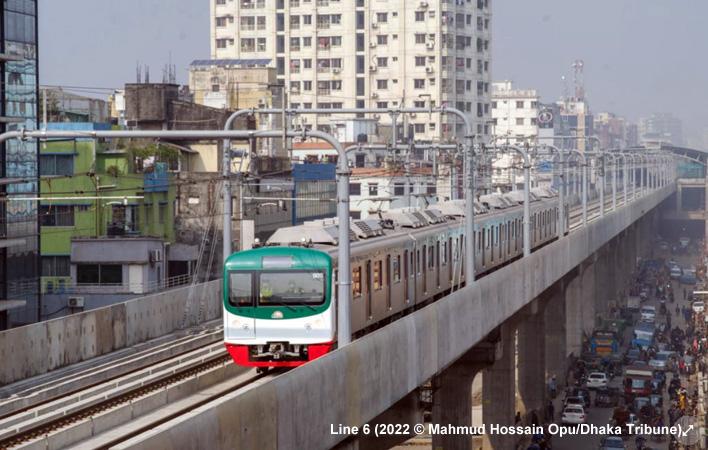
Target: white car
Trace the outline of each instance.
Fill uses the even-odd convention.
[[[692,307],[693,311],[697,313],[701,313],[705,311],[705,303],[702,301],[695,301],[694,303],[693,301]]]
[[[655,354],[653,358],[649,361],[648,365],[652,368],[658,370],[665,371],[667,367],[667,363],[672,359],[675,358],[675,354],[673,351],[669,351],[663,350],[665,351],[660,351]]]
[[[670,270],[670,278],[675,279],[679,279],[683,274],[683,273],[682,269],[678,266],[672,266]]]
[[[650,323],[654,323],[655,322],[656,314],[656,308],[653,306],[644,305],[646,306],[642,306],[641,311],[641,320],[644,322]]]
[[[592,372],[589,376],[587,380],[587,389],[595,389],[601,387],[607,386],[608,382],[608,379],[605,373],[599,372]]]
[[[561,420],[563,424],[582,424],[586,423],[586,414],[583,407],[578,405],[572,405],[566,407],[563,411]]]

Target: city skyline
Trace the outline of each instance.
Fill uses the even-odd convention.
[[[704,40],[706,32],[696,23],[708,10],[708,5],[691,0],[691,8],[678,10],[658,0],[630,0],[618,6],[608,0],[593,3],[593,7],[582,7],[557,0],[546,0],[540,3],[492,3],[493,25],[491,46],[493,50],[492,81],[511,80],[520,88],[538,89],[544,102],[557,100],[563,93],[562,75],[566,77],[569,92],[573,90],[573,61],[581,58],[585,64],[585,84],[592,112],[611,111],[634,122],[652,113],[669,112],[684,121],[685,134],[694,139],[700,135],[705,123],[695,91],[699,85],[700,61],[690,53],[691,43]],[[127,1],[117,5],[101,5],[85,0],[69,0],[68,4],[44,3],[40,5],[40,82],[47,85],[117,88],[136,80],[136,64],[149,65],[152,82],[162,81],[162,68],[170,61],[177,67],[177,82],[187,84],[187,67],[191,60],[208,58],[210,54],[209,7],[207,2],[180,1],[167,3]],[[72,18],[80,19],[81,26],[69,27],[66,22]],[[657,53],[663,57],[666,64],[655,64]],[[86,95],[103,95],[103,91],[87,90]],[[655,31],[672,29],[672,36]],[[86,70],[87,62],[96,69]],[[697,69],[680,71],[679,67]],[[528,39],[530,30],[535,39]]]

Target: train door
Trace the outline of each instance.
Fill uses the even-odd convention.
[[[392,310],[392,296],[391,287],[392,283],[391,274],[391,257],[390,253],[387,257],[385,273],[385,280],[382,280],[386,285],[387,306],[389,311]]]
[[[439,289],[441,285],[440,274],[441,270],[440,257],[440,241],[436,241],[436,253],[435,251],[436,258],[436,268],[435,266],[436,274],[436,278],[437,286]]]
[[[373,288],[372,283],[372,268],[371,261],[367,259],[366,266],[366,279],[365,283],[366,289],[366,314],[367,320],[372,319],[372,292]]]
[[[427,246],[424,245],[423,248],[422,255],[422,259],[421,263],[422,267],[422,274],[423,292],[427,294]]]
[[[405,250],[404,254],[403,265],[403,275],[402,279],[403,279],[404,298],[406,303],[410,302],[409,295],[409,255],[409,251]]]

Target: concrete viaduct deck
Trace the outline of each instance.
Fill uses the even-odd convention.
[[[119,447],[138,449],[171,448],[239,448],[282,449],[373,448],[362,440],[331,432],[331,427],[340,425],[361,427],[384,414],[397,414],[399,424],[408,420],[406,411],[400,408],[420,386],[433,376],[454,376],[461,363],[471,375],[485,368],[485,421],[513,425],[514,404],[513,397],[513,365],[513,350],[510,330],[518,328],[521,353],[526,352],[519,376],[522,394],[529,411],[539,403],[529,392],[545,385],[544,373],[562,369],[567,354],[579,348],[583,330],[594,325],[595,316],[616,296],[621,284],[620,279],[582,292],[582,285],[632,268],[642,245],[648,244],[651,221],[658,219],[655,208],[677,189],[673,182],[625,206],[514,263],[495,272],[419,311],[308,364],[263,383],[257,383],[158,428]],[[463,406],[439,405],[444,410],[454,409],[456,413],[452,420],[464,422],[471,417],[468,385],[458,389],[451,384],[442,388],[437,403],[455,400]],[[513,448],[500,440],[485,443],[485,448]],[[561,328],[549,318],[555,315],[564,324]],[[444,448],[472,448],[453,445],[450,440]]]

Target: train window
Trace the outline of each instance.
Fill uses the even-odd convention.
[[[237,307],[250,307],[254,306],[253,289],[253,272],[229,272],[229,296],[228,300],[230,305]]]
[[[433,270],[435,266],[435,249],[433,246],[429,246],[428,249],[428,269]]]
[[[420,276],[421,270],[421,251],[419,250],[417,250],[416,265],[416,271]]]
[[[397,255],[395,259],[394,259],[392,263],[393,265],[393,281],[396,282],[400,282],[400,276],[401,256]]]
[[[415,251],[414,250],[410,252],[409,264],[410,276],[413,277],[414,277],[415,269],[415,264],[414,259],[415,255]]]
[[[382,274],[382,261],[375,261],[374,266],[374,276],[373,274],[374,288],[376,290],[378,290],[382,288],[382,284],[381,280]]]
[[[326,290],[325,282],[326,278],[324,270],[309,270],[305,271],[263,271],[258,273],[259,305],[270,306],[274,304],[320,304],[324,303]]]
[[[334,270],[333,277],[334,282],[333,285],[333,296],[336,301],[338,298],[338,270]]]
[[[361,284],[361,275],[362,271],[361,267],[358,267],[353,270],[352,281],[353,297],[361,297],[362,293]]]
[[[497,244],[500,242],[500,237],[499,235],[500,231],[500,227],[498,226],[495,227],[494,240],[495,238],[494,243]]]
[[[447,242],[443,241],[442,241],[441,246],[441,251],[440,255],[441,261],[441,265],[443,266],[447,264]]]

